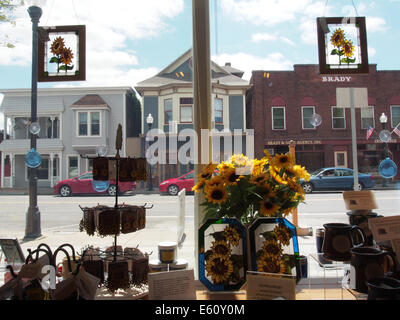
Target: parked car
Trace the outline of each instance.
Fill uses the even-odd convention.
[[[110,181],[109,186],[107,190],[103,192],[98,192],[94,189],[92,185],[93,177],[92,172],[86,172],[76,177],[69,179],[63,180],[57,183],[54,187],[54,194],[58,194],[63,197],[67,197],[72,195],[81,194],[108,194],[115,197],[116,191],[116,185],[115,181]],[[119,182],[119,190],[120,194],[130,191],[136,188],[136,182]]]
[[[302,185],[303,189],[306,193],[311,193],[318,190],[354,190],[354,172],[352,169],[339,167],[331,167],[329,168],[323,168],[316,171],[310,173],[310,181],[302,181]],[[357,189],[359,190],[368,189],[374,187],[375,183],[374,176],[370,174],[359,173],[358,176],[359,181]]]
[[[174,178],[166,180],[160,183],[159,188],[160,193],[167,193],[174,196],[178,194],[181,189],[185,188],[187,193],[188,192],[192,192],[192,189],[194,185],[194,170],[191,171],[177,178]]]

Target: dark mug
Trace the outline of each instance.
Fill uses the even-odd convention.
[[[331,223],[327,224],[324,224],[325,232],[323,244],[323,256],[328,259],[336,261],[350,261],[352,255],[350,250],[355,247],[360,247],[364,246],[365,242],[365,236],[361,228],[357,226],[353,226],[349,224],[339,223]],[[361,235],[362,241],[359,243],[357,243],[355,235],[357,234],[357,232]]]
[[[350,280],[351,288],[361,293],[368,293],[368,288],[367,283],[370,279],[379,278],[383,277],[389,270],[385,270],[385,260],[389,255],[393,261],[393,269],[396,270],[396,258],[390,252],[371,247],[363,247],[359,248],[354,248],[350,250],[352,255],[351,259]]]
[[[358,213],[356,211],[352,212],[346,212],[349,217],[349,223],[352,225],[356,225],[360,227],[363,231],[365,236],[365,246],[372,246],[374,245],[372,232],[369,227],[369,219],[373,218],[382,217],[376,213],[372,212],[368,212],[364,214]],[[358,241],[360,241],[358,234],[356,236]]]
[[[387,277],[372,279],[367,282],[368,290],[368,300],[400,300],[400,281],[393,278]]]

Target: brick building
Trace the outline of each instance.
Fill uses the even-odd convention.
[[[383,112],[389,117],[385,128],[391,132],[400,122],[400,71],[378,71],[376,65],[370,65],[370,73],[365,75],[328,76],[319,74],[318,65],[295,65],[293,71],[253,71],[251,81],[252,88],[247,92],[246,102],[247,106],[247,127],[255,129],[255,154],[259,157],[263,155],[263,150],[267,149],[272,153],[282,153],[288,151],[288,142],[293,139],[296,143],[296,159],[310,171],[323,167],[334,166],[353,167],[351,129],[351,120],[350,109],[336,106],[336,87],[359,87],[368,88],[369,106],[366,110],[356,109],[357,153],[360,172],[376,172],[380,162],[383,158],[385,144],[380,141],[379,134],[383,127],[379,119]],[[392,140],[387,144],[392,158],[398,166],[400,162],[400,138],[392,132]],[[310,123],[310,119],[314,113],[322,115],[322,125],[314,126]],[[371,137],[367,141],[366,134],[369,125],[375,129]]]

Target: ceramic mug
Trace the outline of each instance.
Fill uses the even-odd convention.
[[[387,277],[372,279],[367,282],[368,290],[368,300],[400,300],[400,281],[396,279]]]
[[[323,244],[323,256],[328,259],[336,261],[350,261],[352,255],[350,250],[355,247],[361,247],[365,245],[365,236],[363,231],[360,227],[342,223],[330,223],[328,224],[324,224],[325,232]],[[361,236],[362,240],[360,243],[356,243],[356,237],[357,231]]]
[[[359,292],[364,293],[368,293],[368,288],[367,283],[370,279],[379,278],[383,277],[388,270],[385,270],[385,260],[389,255],[393,261],[393,271],[395,271],[397,266],[396,263],[396,258],[390,252],[371,247],[360,247],[351,249],[351,255],[352,253],[351,261],[350,278],[351,288]]]
[[[352,225],[356,225],[360,227],[363,231],[365,236],[365,246],[372,246],[374,245],[374,241],[372,232],[369,227],[369,219],[373,218],[382,217],[384,217],[383,216],[376,214],[378,213],[370,212],[366,214],[359,214],[351,212],[346,213],[349,217],[349,223]],[[358,236],[358,240],[360,240],[359,238]]]

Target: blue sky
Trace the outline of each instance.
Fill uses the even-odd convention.
[[[318,64],[316,28],[316,17],[325,16],[355,16],[354,2],[358,15],[367,17],[367,31],[370,63],[378,63],[378,70],[400,70],[399,51],[399,31],[400,23],[397,16],[400,11],[400,0],[329,0],[210,0],[211,55],[214,61],[220,64],[231,62],[232,66],[245,71],[245,78],[249,80],[252,70],[291,70],[294,64]],[[44,6],[40,26],[85,24],[87,29],[87,81],[83,82],[39,83],[39,87],[94,86],[131,86],[156,74],[192,46],[192,0],[115,0],[111,2],[104,0],[47,0]],[[6,33],[16,44],[15,49],[0,48],[0,89],[17,88],[29,88],[31,84],[31,23],[25,7],[16,12],[16,27],[4,23],[0,24],[0,37]]]

